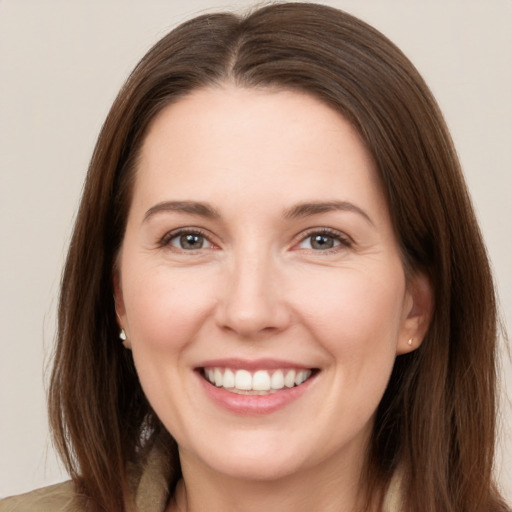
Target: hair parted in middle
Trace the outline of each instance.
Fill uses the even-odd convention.
[[[426,338],[417,350],[398,357],[387,389],[378,409],[367,464],[370,485],[385,486],[398,466],[404,473],[408,511],[492,510],[491,475],[494,445],[496,316],[492,280],[485,251],[452,143],[437,104],[416,69],[396,46],[369,25],[337,9],[312,3],[271,4],[242,17],[232,14],[206,14],[180,25],[157,43],[138,64],[120,92],[104,124],[92,158],[62,280],[58,340],[50,390],[50,414],[57,446],[77,486],[104,509],[122,510],[129,464],[142,465],[144,449],[164,430],[142,392],[130,353],[119,344],[113,290],[117,254],[122,244],[141,145],[153,119],[163,108],[197,89],[230,83],[242,87],[306,92],[340,113],[356,127],[376,163],[407,273],[425,272],[434,290],[435,311]],[[171,438],[167,435],[169,451],[179,478],[179,461]]]

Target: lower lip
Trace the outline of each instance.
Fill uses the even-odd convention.
[[[266,395],[247,395],[234,393],[220,387],[217,387],[209,382],[199,373],[197,374],[206,393],[214,403],[234,414],[246,416],[252,416],[269,414],[285,407],[300,398],[310,387],[317,375],[314,375],[300,385],[292,388],[288,388]]]

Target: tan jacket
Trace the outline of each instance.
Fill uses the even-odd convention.
[[[79,497],[75,495],[72,482],[68,481],[9,498],[0,501],[0,512],[85,512],[85,508]],[[162,454],[154,449],[149,456],[147,465],[135,489],[135,496],[136,508],[134,512],[164,512],[169,499],[168,484],[168,465]],[[403,512],[400,503],[400,477],[394,476],[384,502],[382,512]]]

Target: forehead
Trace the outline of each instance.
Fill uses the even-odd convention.
[[[191,143],[194,132],[204,146],[216,147],[219,141],[226,142],[221,138],[227,131],[234,142],[247,136],[251,141],[268,144],[272,141],[278,145],[292,142],[299,137],[304,137],[310,140],[311,144],[303,148],[304,151],[313,146],[319,135],[325,144],[332,143],[332,136],[340,135],[347,138],[365,152],[363,141],[355,129],[341,114],[312,95],[300,91],[272,88],[239,87],[230,83],[215,87],[207,87],[195,90],[162,109],[151,123],[145,137],[144,147],[162,137],[172,135],[175,141],[186,139]],[[271,138],[277,133],[281,136],[278,140]]]
[[[284,191],[292,203],[295,195],[303,196],[306,191],[313,195],[325,196],[361,191],[369,191],[375,195],[381,195],[374,163],[359,134],[350,123],[337,112],[310,95],[294,91],[245,88],[227,86],[197,90],[163,109],[150,125],[141,150],[135,186],[137,195],[172,193],[178,199],[190,199],[189,194],[211,196],[198,199],[210,200],[214,191],[219,200],[232,198],[243,191],[246,199],[250,190],[255,198],[262,194],[282,200]]]

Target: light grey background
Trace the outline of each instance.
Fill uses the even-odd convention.
[[[49,361],[55,329],[55,314],[61,268],[83,180],[97,134],[111,104],[124,79],[146,50],[172,27],[199,12],[227,9],[242,10],[251,5],[251,1],[179,0],[0,0],[0,412],[0,497],[66,479],[51,448],[46,421],[44,365]],[[425,77],[441,105],[458,149],[495,270],[506,326],[512,331],[512,0],[333,0],[323,2],[346,10],[375,25],[403,49]],[[497,471],[504,492],[512,500],[512,412],[509,399],[504,399]],[[512,364],[503,356],[503,380],[512,391]]]

